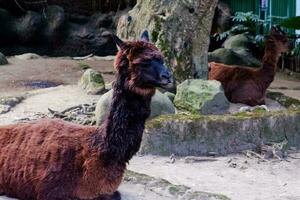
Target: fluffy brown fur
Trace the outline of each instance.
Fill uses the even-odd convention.
[[[266,42],[265,53],[263,59],[263,63],[261,68],[257,69],[247,68],[248,67],[232,66],[213,62],[209,63],[209,80],[217,80],[221,82],[225,92],[225,94],[229,101],[235,103],[241,103],[246,104],[252,106],[265,104],[265,94],[267,89],[273,81],[275,76],[277,63],[282,53],[287,51],[289,44],[288,40],[286,36],[280,29],[276,28],[272,28],[269,36]]]
[[[100,200],[113,199],[121,199],[116,191],[122,180],[126,164],[139,149],[146,118],[150,115],[150,104],[151,98],[154,93],[154,87],[142,87],[138,84],[140,72],[137,68],[144,62],[154,59],[162,59],[162,55],[155,46],[147,42],[140,41],[124,43],[115,60],[115,67],[117,72],[112,103],[107,118],[100,127],[78,125],[59,120],[46,119],[34,122],[9,125],[0,127],[0,193],[23,200],[61,200],[96,199]]]

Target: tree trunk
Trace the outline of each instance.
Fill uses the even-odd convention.
[[[173,71],[173,73],[177,81],[181,82],[190,78],[198,78],[207,79],[208,69],[208,62],[207,55],[209,44],[209,39],[212,22],[215,10],[218,0],[161,0],[138,0],[137,5],[126,15],[119,20],[117,31],[120,36],[127,39],[138,38],[140,34],[144,29],[148,29],[150,33],[152,41],[159,47],[164,54],[166,62]]]

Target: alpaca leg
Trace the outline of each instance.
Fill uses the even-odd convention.
[[[99,197],[93,200],[121,200],[121,194],[117,191],[112,194],[108,195],[102,195]]]
[[[0,196],[5,195],[5,194],[4,190],[0,187]]]

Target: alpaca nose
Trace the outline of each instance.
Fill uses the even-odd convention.
[[[163,79],[170,79],[171,77],[171,76],[170,72],[166,70],[167,71],[165,71],[160,74],[160,78]]]

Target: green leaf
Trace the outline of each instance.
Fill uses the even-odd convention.
[[[289,18],[285,20],[280,23],[280,26],[291,29],[300,29],[300,16],[296,16],[296,17]]]

